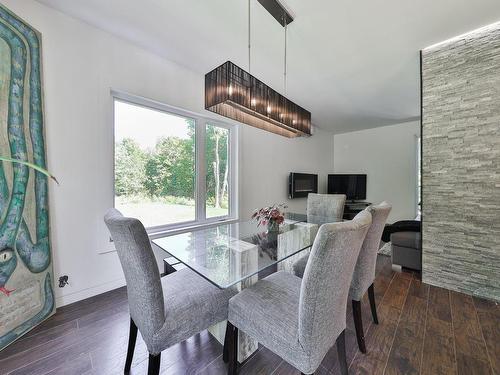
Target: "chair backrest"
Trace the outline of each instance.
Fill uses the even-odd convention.
[[[346,198],[346,195],[342,194],[321,194],[309,193],[307,199],[307,212],[308,222],[320,224],[327,222],[333,222],[342,220]]]
[[[371,214],[367,211],[362,211],[351,221],[326,224],[321,226],[315,240],[305,269],[301,287],[299,309],[299,341],[304,349],[310,354],[310,360],[315,364],[319,364],[338,336],[346,328],[346,310],[349,288],[353,272],[360,249],[367,231],[371,223]]]
[[[159,269],[152,250],[149,238],[142,223],[134,218],[124,217],[117,209],[110,209],[105,216],[104,220],[112,236],[122,267],[126,279],[129,308],[131,317],[141,333],[146,344],[162,326],[165,320],[163,295]]]
[[[360,251],[353,275],[349,294],[350,298],[359,302],[375,278],[375,272],[377,255],[383,231],[389,214],[393,207],[385,201],[377,205],[369,206],[366,210],[372,214],[372,223],[368,231]]]

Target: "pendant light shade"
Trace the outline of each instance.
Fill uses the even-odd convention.
[[[286,98],[250,74],[231,62],[229,60],[205,75],[205,109],[243,123],[287,137],[293,137],[311,135],[311,113]]]

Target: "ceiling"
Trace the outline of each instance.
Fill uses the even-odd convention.
[[[416,120],[419,115],[419,50],[427,46],[485,25],[500,20],[500,0],[369,0],[363,1],[341,0],[286,0],[285,5],[296,18],[288,27],[288,79],[286,96],[312,112],[313,125],[339,133]],[[168,59],[203,74],[229,59],[243,68],[248,69],[247,30],[247,0],[38,0],[38,1],[130,41]],[[252,0],[252,52],[251,73],[283,94],[284,30],[256,0]]]

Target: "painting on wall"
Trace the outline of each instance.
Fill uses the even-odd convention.
[[[26,23],[0,4],[0,312],[0,350],[20,337],[52,314],[55,309],[50,242],[49,237],[48,187],[49,179],[46,170],[44,135],[44,125],[41,70],[40,34]]]

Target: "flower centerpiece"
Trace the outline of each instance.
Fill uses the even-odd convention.
[[[252,219],[256,221],[258,226],[267,226],[269,232],[279,232],[279,225],[284,222],[284,210],[288,207],[282,203],[280,204],[275,204],[271,206],[262,208],[255,211],[252,216]]]

